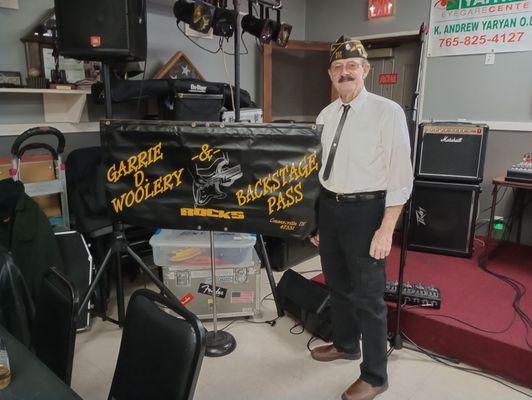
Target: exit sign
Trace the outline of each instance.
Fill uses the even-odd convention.
[[[395,15],[395,0],[369,0],[368,9],[368,19],[372,19],[384,17],[391,16]]]
[[[379,77],[379,84],[384,85],[398,84],[397,83],[398,81],[398,77],[397,73],[391,73],[387,74],[380,74]]]

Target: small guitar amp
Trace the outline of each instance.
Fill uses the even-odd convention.
[[[418,135],[418,146],[414,171],[417,179],[438,181],[478,183],[482,181],[485,155],[488,132],[488,126],[484,124],[461,123],[455,122],[420,123]]]

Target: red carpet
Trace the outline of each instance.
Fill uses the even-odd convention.
[[[425,308],[406,308],[401,314],[402,331],[418,345],[436,353],[454,358],[490,373],[495,374],[528,387],[532,387],[532,349],[528,347],[525,338],[528,333],[528,342],[532,345],[532,329],[527,330],[512,308],[515,292],[510,286],[484,271],[477,266],[477,256],[481,250],[481,245],[476,241],[475,257],[468,259],[418,252],[408,251],[404,277],[405,282],[414,283],[431,284],[440,289],[442,300],[441,310]],[[488,264],[489,269],[512,278],[522,283],[525,288],[532,288],[532,246],[525,246],[507,243],[497,251],[496,255]],[[394,246],[387,262],[387,280],[394,280],[398,279],[400,246]],[[527,292],[520,301],[521,309],[532,318],[532,293]],[[389,304],[389,330],[395,330],[395,304]],[[445,316],[451,316],[483,330],[497,333],[484,332]],[[322,277],[318,276],[314,280],[322,281]]]

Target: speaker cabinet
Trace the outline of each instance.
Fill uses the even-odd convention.
[[[415,178],[442,181],[455,181],[477,183],[482,181],[488,129],[487,125],[460,123],[424,123],[419,126],[418,146],[416,155],[415,172]]]
[[[59,50],[61,55],[82,60],[109,61],[141,61],[146,59],[147,40],[146,27],[146,0],[55,0],[55,9],[58,34]]]
[[[80,304],[91,283],[92,261],[92,256],[83,237],[79,232],[72,231],[54,233],[63,259],[64,267],[64,273],[77,289],[80,297],[79,302]],[[86,308],[82,313],[77,324],[77,330],[82,331],[89,328],[89,313],[90,301]]]
[[[412,197],[409,223],[408,248],[414,250],[466,257],[471,257],[473,253],[474,232],[480,189],[480,185],[422,181],[416,180],[414,184],[414,188]]]
[[[304,329],[325,341],[330,341],[332,334],[332,326],[330,314],[330,297],[327,287],[308,279],[290,269],[285,271],[277,286],[277,293],[280,307],[286,312],[300,322]]]

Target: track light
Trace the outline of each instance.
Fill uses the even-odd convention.
[[[178,22],[182,21],[186,23],[194,30],[207,34],[211,27],[213,28],[213,34],[217,36],[222,36],[228,38],[232,36],[234,32],[237,15],[237,11],[227,9],[227,1],[218,1],[217,4],[222,7],[218,7],[205,1],[197,0],[193,3],[183,0],[177,0],[174,5],[174,14]]]
[[[279,47],[286,47],[292,30],[292,26],[288,24],[281,22],[280,15],[280,11],[281,10],[277,9],[277,19],[274,23],[274,30],[273,39]],[[267,10],[266,15],[268,19],[268,12]]]
[[[292,28],[291,24],[281,23],[280,18],[280,9],[276,9],[277,15],[277,20],[275,21],[269,19],[269,11],[267,7],[265,16],[263,4],[260,7],[260,18],[253,16],[253,0],[248,2],[249,9],[248,14],[243,17],[241,25],[243,30],[258,38],[261,44],[268,44],[273,40],[278,46],[285,47],[287,44]]]
[[[202,0],[197,0],[193,3],[190,3],[185,0],[178,0],[174,5],[173,11],[178,22],[182,21],[188,24],[193,29],[202,33],[207,33],[211,27],[215,12],[216,7]]]
[[[173,8],[174,14],[178,22],[185,22],[193,29],[202,33],[208,33],[211,27],[214,35],[229,38],[234,34],[238,13],[236,10],[227,9],[227,0],[222,0],[218,1],[213,4],[203,0],[197,0],[193,3],[183,0],[177,0]],[[277,15],[276,21],[269,19],[269,9],[260,4],[260,16],[255,17],[253,14],[253,6],[254,0],[248,0],[249,12],[242,18],[241,25],[243,30],[258,38],[261,44],[268,44],[273,40],[278,46],[285,47],[291,34],[292,26],[281,22],[279,8],[275,8]]]
[[[216,8],[213,20],[212,26],[214,35],[228,38],[232,36],[234,32],[235,28],[235,23],[237,19],[237,13],[235,10],[231,10],[224,8]]]
[[[242,29],[247,32],[259,39],[260,43],[264,44],[268,44],[272,40],[274,31],[274,21],[264,18],[264,7],[260,4],[260,18],[253,16],[253,4],[252,0],[248,0],[248,14],[243,17],[241,23]]]
[[[243,30],[251,34],[259,39],[260,43],[267,44],[272,40],[274,28],[273,21],[269,20],[256,18],[252,15],[248,14],[243,17],[241,24]]]

